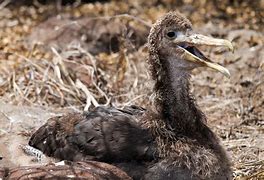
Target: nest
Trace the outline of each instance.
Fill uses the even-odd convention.
[[[10,169],[0,169],[0,178],[15,179],[59,179],[89,179],[93,180],[106,178],[113,179],[120,179],[131,180],[131,178],[125,173],[119,169],[114,166],[104,163],[87,161],[89,162],[76,162],[63,161],[56,163],[50,163],[46,165],[30,166],[21,167]],[[6,173],[1,176],[2,171]],[[95,172],[94,169],[98,169]]]
[[[0,26],[2,30],[0,34],[0,95],[2,100],[16,105],[45,106],[57,108],[62,107],[69,107],[79,111],[86,110],[99,105],[112,105],[120,107],[127,105],[134,104],[147,107],[150,101],[151,85],[146,63],[147,51],[145,43],[151,24],[161,15],[170,10],[177,9],[186,15],[193,23],[196,30],[205,34],[232,40],[236,49],[234,54],[229,53],[222,49],[205,49],[211,59],[227,67],[232,75],[231,80],[225,79],[219,74],[209,70],[201,69],[196,70],[192,79],[193,91],[200,106],[207,116],[211,127],[221,138],[232,159],[235,178],[260,179],[264,177],[264,148],[263,144],[264,134],[264,72],[263,33],[259,32],[263,27],[263,11],[259,11],[263,4],[246,1],[241,4],[237,4],[227,0],[216,6],[216,1],[181,1],[177,3],[167,0],[146,2],[142,1],[135,2],[128,0],[127,2],[111,1],[106,3],[74,4],[66,6],[61,6],[34,4],[30,6],[20,6],[8,5],[8,1],[3,1],[0,7]]]

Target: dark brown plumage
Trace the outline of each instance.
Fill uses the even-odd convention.
[[[110,107],[99,107],[88,113],[81,114],[77,113],[51,119],[36,132],[31,137],[29,144],[39,149],[49,156],[76,161],[83,160],[94,160],[107,162],[116,165],[124,170],[135,179],[220,179],[231,179],[230,163],[225,152],[214,133],[207,127],[205,115],[198,109],[194,99],[189,92],[189,81],[191,70],[197,67],[206,66],[217,70],[228,76],[229,72],[224,68],[208,60],[194,45],[205,45],[226,46],[232,49],[232,45],[227,41],[194,34],[190,22],[182,15],[176,12],[170,12],[156,22],[152,28],[148,39],[150,71],[155,82],[154,88],[155,100],[154,106],[146,110],[133,106],[121,110]]]
[[[54,180],[71,179],[79,179],[100,180],[104,179],[127,180],[132,180],[129,176],[118,168],[114,166],[105,163],[92,161],[84,162],[74,162],[65,161],[57,163],[51,163],[46,165],[30,166],[24,166],[8,169],[2,169],[3,173],[1,177],[1,167],[0,170],[0,178],[5,179],[33,180],[36,179],[50,179]]]

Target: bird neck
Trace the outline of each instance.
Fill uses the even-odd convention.
[[[155,101],[155,104],[158,112],[162,115],[162,119],[168,124],[175,130],[177,134],[182,134],[186,135],[191,134],[197,134],[190,131],[195,132],[199,125],[204,121],[205,121],[205,117],[201,111],[197,107],[194,99],[190,92],[189,84],[190,74],[189,70],[183,69],[177,62],[176,58],[160,59],[160,62],[163,62],[160,68],[159,74],[157,77],[154,89],[157,94]]]
[[[182,161],[185,162],[185,157],[195,158],[191,160],[186,161],[188,167],[190,162],[200,162],[197,155],[200,147],[202,153],[210,152],[207,156],[207,161],[202,158],[201,163],[206,165],[207,162],[212,163],[213,158],[216,158],[223,163],[222,168],[230,167],[226,153],[219,143],[219,140],[206,124],[206,117],[198,108],[193,97],[190,92],[189,84],[190,74],[188,70],[183,70],[183,67],[176,62],[180,62],[173,58],[169,59],[156,59],[153,62],[163,62],[161,63],[156,63],[151,67],[153,79],[156,79],[154,89],[156,93],[155,100],[156,113],[154,115],[149,114],[150,118],[145,122],[146,127],[150,128],[153,135],[156,139],[160,152],[159,156],[170,157],[176,155],[177,159],[181,159],[183,157]]]

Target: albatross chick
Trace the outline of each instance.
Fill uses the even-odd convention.
[[[223,46],[233,51],[233,46],[229,41],[210,37],[194,33],[190,21],[178,12],[170,12],[158,20],[151,29],[148,39],[149,56],[148,62],[154,85],[153,93],[155,93],[154,106],[146,110],[135,106],[127,107],[121,110],[111,107],[98,107],[90,112],[78,113],[52,118],[32,135],[29,144],[34,147],[39,149],[49,156],[75,161],[92,160],[101,161],[113,164],[121,168],[135,179],[174,179],[189,179],[207,179],[222,180],[231,179],[231,172],[229,160],[217,137],[206,124],[206,117],[197,106],[194,98],[189,91],[189,82],[191,71],[199,67],[207,67],[218,71],[230,78],[229,70],[213,62],[207,58],[198,50],[197,46]]]

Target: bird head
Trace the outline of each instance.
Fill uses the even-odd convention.
[[[223,39],[219,39],[195,33],[192,29],[192,25],[188,19],[181,14],[177,12],[169,12],[158,20],[151,29],[148,39],[148,44],[150,56],[149,61],[153,64],[157,64],[161,65],[165,59],[173,59],[174,64],[172,65],[182,69],[191,70],[197,67],[208,67],[218,71],[225,75],[225,76],[230,77],[230,74],[228,70],[222,66],[212,61],[208,58],[203,55],[203,53],[198,50],[197,46],[220,46],[227,47],[228,49],[233,51],[233,47],[230,41]],[[159,72],[155,67],[155,65],[152,65],[156,74]]]

